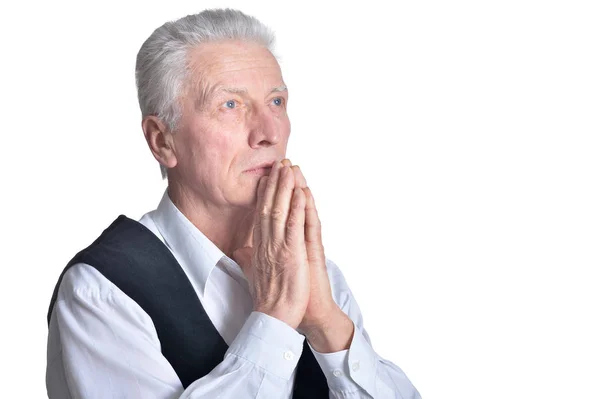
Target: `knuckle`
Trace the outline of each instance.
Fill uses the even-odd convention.
[[[286,228],[290,229],[294,229],[298,224],[298,222],[296,218],[290,217],[286,223]]]
[[[323,253],[324,251],[324,247],[321,241],[320,240],[315,243],[314,242],[315,247],[318,252]]]
[[[271,242],[267,247],[265,255],[267,259],[268,264],[270,265],[277,266],[280,262],[282,255],[281,255],[283,251],[281,250],[283,249],[281,244],[277,242]]]
[[[261,219],[265,219],[270,217],[270,212],[271,214],[269,207],[266,205],[264,205],[260,210],[259,215]]]
[[[299,224],[300,220],[300,212],[302,212],[301,204],[299,205],[295,205],[293,210],[290,214],[286,223],[287,226],[293,227]]]
[[[296,199],[293,203],[292,207],[297,211],[298,211],[305,208],[305,206],[303,202],[303,200],[305,196],[303,190],[298,190]]]
[[[279,207],[274,207],[271,211],[271,217],[275,220],[279,220],[283,219],[284,215],[284,214],[283,210]]]
[[[269,266],[265,268],[266,273],[267,272],[269,272],[274,268],[272,267],[277,266],[278,260],[277,262],[277,257],[271,252],[267,252],[266,256],[265,257],[265,264]]]
[[[283,265],[287,264],[293,256],[289,249],[282,243],[273,242],[271,245],[269,245],[265,253],[266,262],[269,266],[270,273],[280,272],[283,268]]]
[[[279,255],[277,261],[277,270],[281,272],[285,269],[284,265],[290,264],[289,263],[292,258],[291,253],[288,251],[282,251]]]

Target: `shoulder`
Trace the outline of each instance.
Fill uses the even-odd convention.
[[[84,263],[76,263],[69,268],[65,273],[60,284],[57,299],[58,301],[71,299],[76,296],[91,296],[107,298],[113,295],[117,287],[105,277],[94,267]]]
[[[153,324],[148,314],[131,298],[122,291],[93,266],[83,263],[78,263],[71,266],[65,273],[61,282],[52,314],[58,312],[64,317],[91,317],[99,319],[106,319],[107,323],[121,319],[128,320],[132,323],[142,326],[146,329],[151,329]]]
[[[105,313],[111,313],[117,308],[126,306],[130,308],[132,305],[128,303],[131,299],[124,294],[119,288],[92,266],[85,263],[76,263],[67,269],[60,283],[55,303],[54,302],[53,314],[58,312],[64,316],[67,313],[71,314],[94,313],[98,315]]]
[[[72,299],[76,297],[93,297],[105,300],[128,296],[118,288],[118,280],[114,280],[112,271],[115,267],[119,269],[124,256],[123,248],[128,249],[131,245],[118,245],[124,243],[117,240],[116,244],[108,238],[102,241],[102,237],[109,231],[109,226],[95,242],[76,255],[70,263],[77,262],[68,268],[61,280],[57,296],[57,301]],[[163,240],[151,216],[152,211],[143,216],[139,222],[134,222],[142,225],[154,235]],[[93,267],[98,262],[102,267]],[[111,226],[115,224],[121,217],[119,217]],[[128,235],[123,239],[129,239]]]
[[[149,341],[158,343],[152,319],[138,304],[92,266],[84,263],[77,263],[68,269],[62,279],[52,313],[51,324],[57,319],[59,329],[89,329],[90,326],[95,325],[95,329],[99,329],[129,326],[128,329],[132,331],[142,331],[148,335]]]

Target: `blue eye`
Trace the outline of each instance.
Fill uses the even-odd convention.
[[[230,100],[228,101],[224,104],[227,108],[231,109],[234,109],[236,105],[236,102],[234,100]]]
[[[278,97],[273,99],[273,104],[277,106],[281,106],[282,104],[282,98],[280,97]]]

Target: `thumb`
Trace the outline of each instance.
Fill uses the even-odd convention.
[[[246,276],[250,277],[252,261],[253,249],[252,247],[244,247],[238,249],[233,252],[233,260],[239,265]]]

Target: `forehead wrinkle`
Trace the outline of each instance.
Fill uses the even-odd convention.
[[[215,65],[219,65],[227,69],[232,65],[244,65],[244,67],[255,68],[267,68],[280,67],[276,59],[272,58],[266,58],[262,55],[242,53],[231,53],[223,55],[222,53],[217,53],[223,56],[217,61],[210,64]]]
[[[190,89],[188,93],[193,97],[192,100],[196,109],[200,110],[204,108],[209,100],[220,87],[219,81],[212,85],[206,77],[211,74],[215,64],[207,61],[205,57],[193,58],[191,54],[190,57],[188,67],[189,69]]]
[[[202,109],[214,95],[221,87],[221,86],[218,82],[211,85],[205,78],[201,77],[198,82],[195,86],[192,91],[192,95],[194,96],[194,101],[196,109]]]
[[[218,91],[223,90],[230,93],[248,95],[249,91],[244,87],[227,87],[221,82],[217,82],[211,85],[208,76],[216,77],[223,74],[234,74],[248,69],[263,70],[276,68],[279,75],[281,71],[277,62],[274,63],[243,54],[242,57],[236,58],[240,53],[218,60],[211,59],[210,52],[196,59],[190,59],[189,71],[193,81],[190,93],[194,98],[193,100],[197,109],[202,109]],[[287,91],[286,84],[282,85],[272,89],[270,93]],[[194,80],[193,76],[200,77]]]
[[[192,78],[189,94],[193,96],[193,102],[196,109],[201,110],[206,107],[212,98],[219,92],[224,92],[249,96],[249,90],[245,87],[228,87],[221,81],[217,81],[212,85],[206,75],[216,74],[217,76],[224,73],[233,73],[253,67],[245,67],[221,71],[214,71],[215,63],[206,64],[201,62],[191,62],[189,73]],[[287,92],[287,87],[285,83],[271,89],[269,93]],[[266,66],[260,66],[259,69],[266,69]],[[195,75],[199,78],[194,79]],[[253,69],[257,69],[256,65]]]

